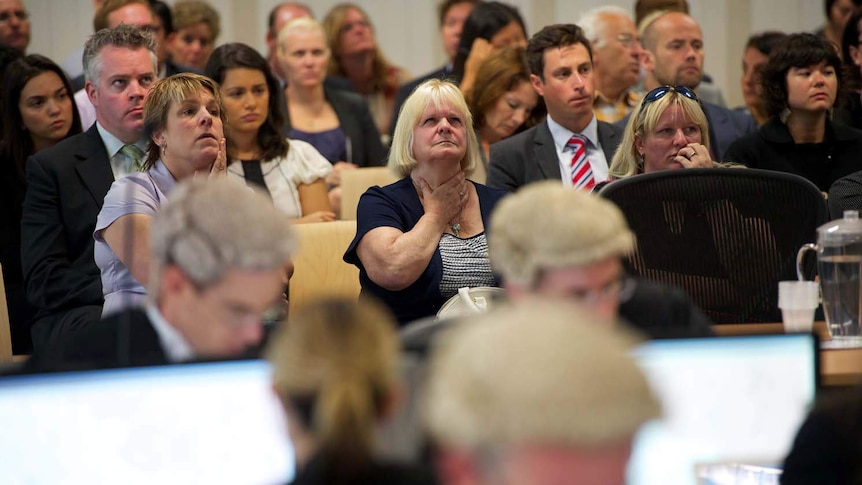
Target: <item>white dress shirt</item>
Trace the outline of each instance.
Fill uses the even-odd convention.
[[[148,304],[146,307],[146,314],[158,336],[160,343],[168,361],[174,363],[193,360],[196,357],[192,348],[178,330],[168,323],[154,305]]]
[[[108,157],[110,161],[115,180],[131,172],[135,161],[120,151],[125,144],[109,132],[97,122],[96,125],[101,138],[106,148]],[[133,145],[141,149],[143,153],[147,154],[148,145],[144,140],[140,140]]]

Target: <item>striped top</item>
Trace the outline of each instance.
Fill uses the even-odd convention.
[[[496,284],[492,273],[488,256],[488,246],[484,232],[472,237],[463,239],[444,232],[438,247],[442,258],[443,272],[439,287],[442,298],[447,299],[455,295],[461,287],[495,286]]]

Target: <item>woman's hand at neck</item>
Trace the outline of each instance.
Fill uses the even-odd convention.
[[[455,176],[464,173],[460,166],[460,162],[456,164],[427,162],[419,162],[410,174],[411,178],[415,184],[421,179],[433,190],[442,185]]]

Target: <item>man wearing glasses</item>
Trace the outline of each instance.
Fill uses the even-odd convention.
[[[633,92],[631,88],[638,83],[640,72],[640,61],[641,49],[635,24],[624,9],[614,6],[607,6],[590,10],[582,16],[578,23],[583,29],[590,42],[593,54],[594,75],[596,96],[593,104],[598,120],[610,123],[618,121],[630,113],[639,100],[642,93]]]
[[[624,272],[622,258],[634,249],[635,239],[619,209],[612,203],[595,195],[566,189],[553,182],[539,182],[528,186],[502,200],[493,212],[488,243],[491,266],[500,277],[509,297],[516,300],[535,294],[547,297],[570,299],[584,304],[603,320],[610,322],[620,317],[652,338],[667,338],[712,335],[709,319],[680,290],[628,276]]]
[[[549,179],[561,181],[564,186],[580,190],[591,190],[597,184],[607,179],[609,162],[620,141],[622,129],[597,120],[593,110],[594,92],[594,71],[590,45],[581,28],[573,24],[558,24],[545,27],[530,39],[527,49],[527,58],[531,73],[530,79],[534,89],[544,100],[548,113],[547,119],[527,130],[491,146],[487,185],[512,191],[531,182]]]
[[[78,332],[65,335],[51,346],[36,351],[27,366],[34,370],[59,370],[79,368],[151,365],[205,359],[233,358],[254,355],[264,336],[263,319],[267,311],[282,308],[286,269],[296,245],[295,235],[289,223],[263,195],[226,180],[199,180],[185,182],[177,187],[152,220],[150,247],[151,273],[148,304],[145,308],[116,313]],[[230,207],[230,211],[212,210],[218,207]]]
[[[29,14],[24,8],[20,0],[0,0],[0,44],[11,47],[25,53],[30,40],[30,27]]]

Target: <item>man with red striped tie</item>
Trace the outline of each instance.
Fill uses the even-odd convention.
[[[622,129],[597,120],[593,112],[594,88],[592,56],[590,45],[581,28],[573,24],[557,24],[544,27],[530,39],[527,49],[527,58],[531,72],[531,83],[538,94],[544,98],[548,113],[546,119],[532,128],[493,145],[490,152],[487,185],[513,191],[531,182],[548,179],[560,179],[564,186],[590,191],[596,184],[608,179],[608,164],[622,137]]]

